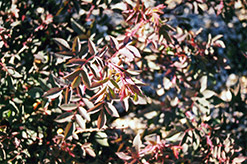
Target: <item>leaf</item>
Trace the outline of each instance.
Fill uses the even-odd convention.
[[[89,109],[94,107],[94,105],[91,101],[86,98],[82,98],[84,103],[85,103],[85,104]]]
[[[77,34],[81,34],[85,33],[85,28],[78,23],[72,18],[69,20],[71,21],[71,25],[73,29]]]
[[[97,125],[98,129],[101,129],[106,123],[106,116],[103,110],[101,110],[100,114],[97,121]]]
[[[203,92],[207,87],[207,76],[203,76],[200,80],[201,85],[200,92]]]
[[[110,44],[111,48],[112,48],[116,50],[120,49],[119,48],[119,44],[117,40],[118,39],[113,38],[115,37],[110,36]]]
[[[70,91],[69,87],[66,88],[65,97],[65,103],[68,104],[69,103],[72,96],[72,88]]]
[[[53,38],[53,39],[58,46],[59,46],[60,50],[70,50],[70,47],[68,43],[66,43],[68,42],[61,38]]]
[[[72,88],[75,88],[79,86],[81,82],[81,76],[80,75],[76,77],[71,84]]]
[[[107,147],[109,147],[109,144],[107,139],[108,137],[106,133],[104,132],[97,132],[95,136],[95,140],[101,145]]]
[[[86,129],[86,124],[85,126],[86,122],[86,121],[82,119],[84,118],[80,117],[82,116],[78,114],[75,115],[76,121],[82,129]]]
[[[53,88],[47,91],[43,96],[44,97],[48,98],[49,99],[53,99],[58,97],[62,92],[62,88],[54,87],[56,88]]]
[[[75,52],[79,53],[81,49],[81,45],[79,37],[76,37],[73,42],[72,49],[73,52]]]
[[[89,115],[86,110],[87,109],[82,108],[84,107],[79,107],[78,110],[82,117],[83,117],[87,120],[86,121],[90,122],[91,120]]]
[[[89,89],[91,86],[91,81],[89,80],[89,76],[87,72],[85,70],[81,70],[83,84]]]
[[[126,48],[123,48],[119,50],[119,53],[126,57],[130,62],[133,61],[134,57],[135,59],[134,55],[131,51]]]
[[[57,117],[54,121],[59,123],[70,122],[74,114],[73,112],[67,112],[63,113]]]
[[[125,110],[127,112],[129,108],[129,97],[127,97],[123,99]]]
[[[88,45],[89,51],[91,55],[95,55],[97,52],[96,48],[94,43],[89,39],[88,41]]]
[[[76,58],[78,59],[73,58],[71,59],[67,62],[67,64],[71,64],[82,65],[85,63],[86,59],[82,59]]]
[[[125,154],[126,153],[120,152],[116,152],[115,154],[121,159],[127,161],[131,159],[132,159],[132,157]]]
[[[77,108],[77,104],[72,103],[70,104],[64,104],[60,106],[61,109],[65,111],[71,111],[76,109]]]
[[[119,85],[116,83],[118,82],[116,82],[112,79],[110,79],[111,83],[118,89],[120,89]]]
[[[207,99],[215,95],[215,92],[210,90],[205,90],[202,92],[202,96],[203,95],[205,99]]]
[[[70,79],[68,80],[72,81],[83,71],[79,68],[77,69],[71,73],[67,75],[64,77],[62,78],[66,79]]]
[[[107,102],[107,106],[106,104],[105,107],[106,110],[109,114],[110,115],[114,117],[119,117],[119,114],[117,110],[111,103]]]
[[[237,157],[235,157],[232,162],[234,163],[232,164],[240,163],[244,162],[247,158],[247,157],[241,156]]]
[[[89,147],[85,147],[84,150],[85,148],[86,153],[90,155],[92,157],[96,157],[96,155],[93,149]]]
[[[135,149],[138,154],[140,151],[140,150],[142,143],[141,138],[139,132],[135,137],[133,141],[133,146]]]
[[[129,45],[127,45],[126,48],[130,50],[136,57],[141,58],[141,57],[140,53],[136,47]]]
[[[75,129],[75,124],[71,122],[69,122],[66,127],[64,133],[64,139],[65,139],[69,137],[74,133]]]

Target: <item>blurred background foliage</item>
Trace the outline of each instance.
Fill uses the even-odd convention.
[[[43,0],[39,1],[31,0],[26,1],[18,0],[1,0],[0,5],[0,99],[0,163],[139,163],[156,163],[160,162],[169,163],[200,163],[204,162],[215,163],[240,163],[246,160],[247,151],[246,139],[247,125],[246,116],[247,102],[246,98],[247,90],[247,74],[246,70],[247,54],[247,2],[243,0],[219,0],[215,1],[207,0],[179,0],[175,1],[167,0],[150,1],[112,0]],[[55,99],[48,99],[42,96],[49,90],[60,86],[56,79],[73,70],[66,64],[67,58],[58,54],[59,48],[53,38],[63,38],[71,46],[76,38],[79,39],[82,49],[88,52],[88,38],[100,49],[109,44],[109,35],[122,42],[125,35],[130,35],[132,45],[136,47],[142,56],[123,68],[139,71],[137,78],[146,84],[140,88],[145,96],[145,102],[130,102],[128,111],[124,110],[120,102],[114,104],[120,116],[119,118],[108,117],[107,128],[99,130],[91,123],[87,123],[87,128],[95,128],[76,133],[78,136],[63,138],[72,127],[79,127],[74,123],[61,123],[54,121],[61,113],[61,98]],[[133,32],[142,19],[140,12],[148,13],[151,8],[158,21],[148,22],[143,30]],[[165,25],[156,29],[160,24],[160,20],[165,22]],[[97,120],[96,115],[91,115],[91,120]],[[81,59],[85,51],[77,54]],[[130,17],[133,12],[137,13]]]

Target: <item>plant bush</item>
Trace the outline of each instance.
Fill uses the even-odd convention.
[[[245,65],[247,52],[245,47],[246,35],[246,1],[202,1],[198,0],[172,1],[167,0],[151,1],[113,1],[91,0],[79,1],[75,0],[23,1],[0,1],[0,27],[1,67],[0,76],[1,80],[0,99],[1,118],[0,131],[0,161],[7,163],[205,163],[240,163],[246,160],[246,120],[246,91],[247,87]]]

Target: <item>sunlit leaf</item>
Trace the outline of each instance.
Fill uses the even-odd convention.
[[[135,149],[138,154],[140,151],[140,150],[142,143],[141,138],[139,132],[135,137],[133,141],[133,146]]]
[[[76,37],[73,42],[72,49],[73,52],[77,52],[77,53],[81,51],[81,46],[79,37]]]
[[[91,81],[90,81],[88,73],[84,70],[81,70],[82,80],[84,85],[89,89],[91,86]]]
[[[78,110],[82,117],[84,117],[86,121],[90,122],[91,120],[89,115],[86,110],[87,109],[82,108],[84,107],[79,107]]]
[[[93,149],[89,147],[85,147],[84,150],[85,148],[86,153],[90,155],[92,157],[96,157],[96,155]]]
[[[81,115],[77,114],[75,115],[76,121],[82,129],[86,129],[86,120],[83,119]]]
[[[61,96],[62,90],[62,88],[54,87],[56,88],[53,88],[47,91],[43,96],[44,97],[51,99],[57,98],[60,94]]]
[[[125,154],[126,153],[120,152],[116,152],[115,154],[121,159],[127,161],[131,159],[132,159],[132,157]]]
[[[89,51],[91,55],[95,55],[97,52],[96,48],[94,43],[89,39],[88,41],[88,45]]]
[[[70,50],[70,47],[68,43],[66,43],[68,42],[61,38],[53,38],[53,39],[58,46],[59,46],[60,50]]]
[[[112,48],[116,50],[120,49],[119,48],[119,43],[118,42],[114,37],[110,36],[110,42],[111,48]]]
[[[70,111],[74,110],[78,107],[77,104],[71,103],[69,104],[64,104],[60,106],[61,109],[65,111]]]
[[[101,145],[107,147],[109,147],[108,138],[107,134],[104,132],[97,132],[95,136],[95,140]]]
[[[120,88],[116,81],[115,81],[112,79],[110,79],[111,83],[118,89]]]
[[[114,107],[111,103],[107,102],[107,104],[105,106],[106,110],[109,114],[110,115],[114,117],[119,117],[119,115],[117,109],[116,110],[115,105]]]
[[[126,48],[130,50],[136,57],[141,58],[141,55],[137,48],[133,46],[129,45],[127,45]]]

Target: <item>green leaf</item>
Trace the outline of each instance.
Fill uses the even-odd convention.
[[[117,81],[116,83],[113,79],[110,79],[111,83],[118,89],[120,88],[118,84],[117,85]]]
[[[54,121],[59,123],[70,122],[73,117],[74,113],[72,112],[66,112],[64,113],[63,113],[57,117]]]
[[[85,33],[85,28],[78,23],[72,18],[69,20],[71,21],[71,25],[73,29],[76,33],[80,35],[81,34]]]
[[[70,104],[64,104],[60,106],[61,109],[65,111],[70,111],[74,110],[78,107],[77,104],[72,103]]]
[[[80,75],[76,77],[71,84],[72,88],[75,88],[79,86],[81,82],[81,76]]]
[[[56,88],[53,88],[47,91],[43,96],[44,97],[51,99],[57,98],[60,94],[61,96],[62,90],[62,88],[54,87]]]
[[[69,122],[66,127],[64,133],[64,139],[65,139],[69,137],[74,133],[75,129],[75,124],[71,122]]]

